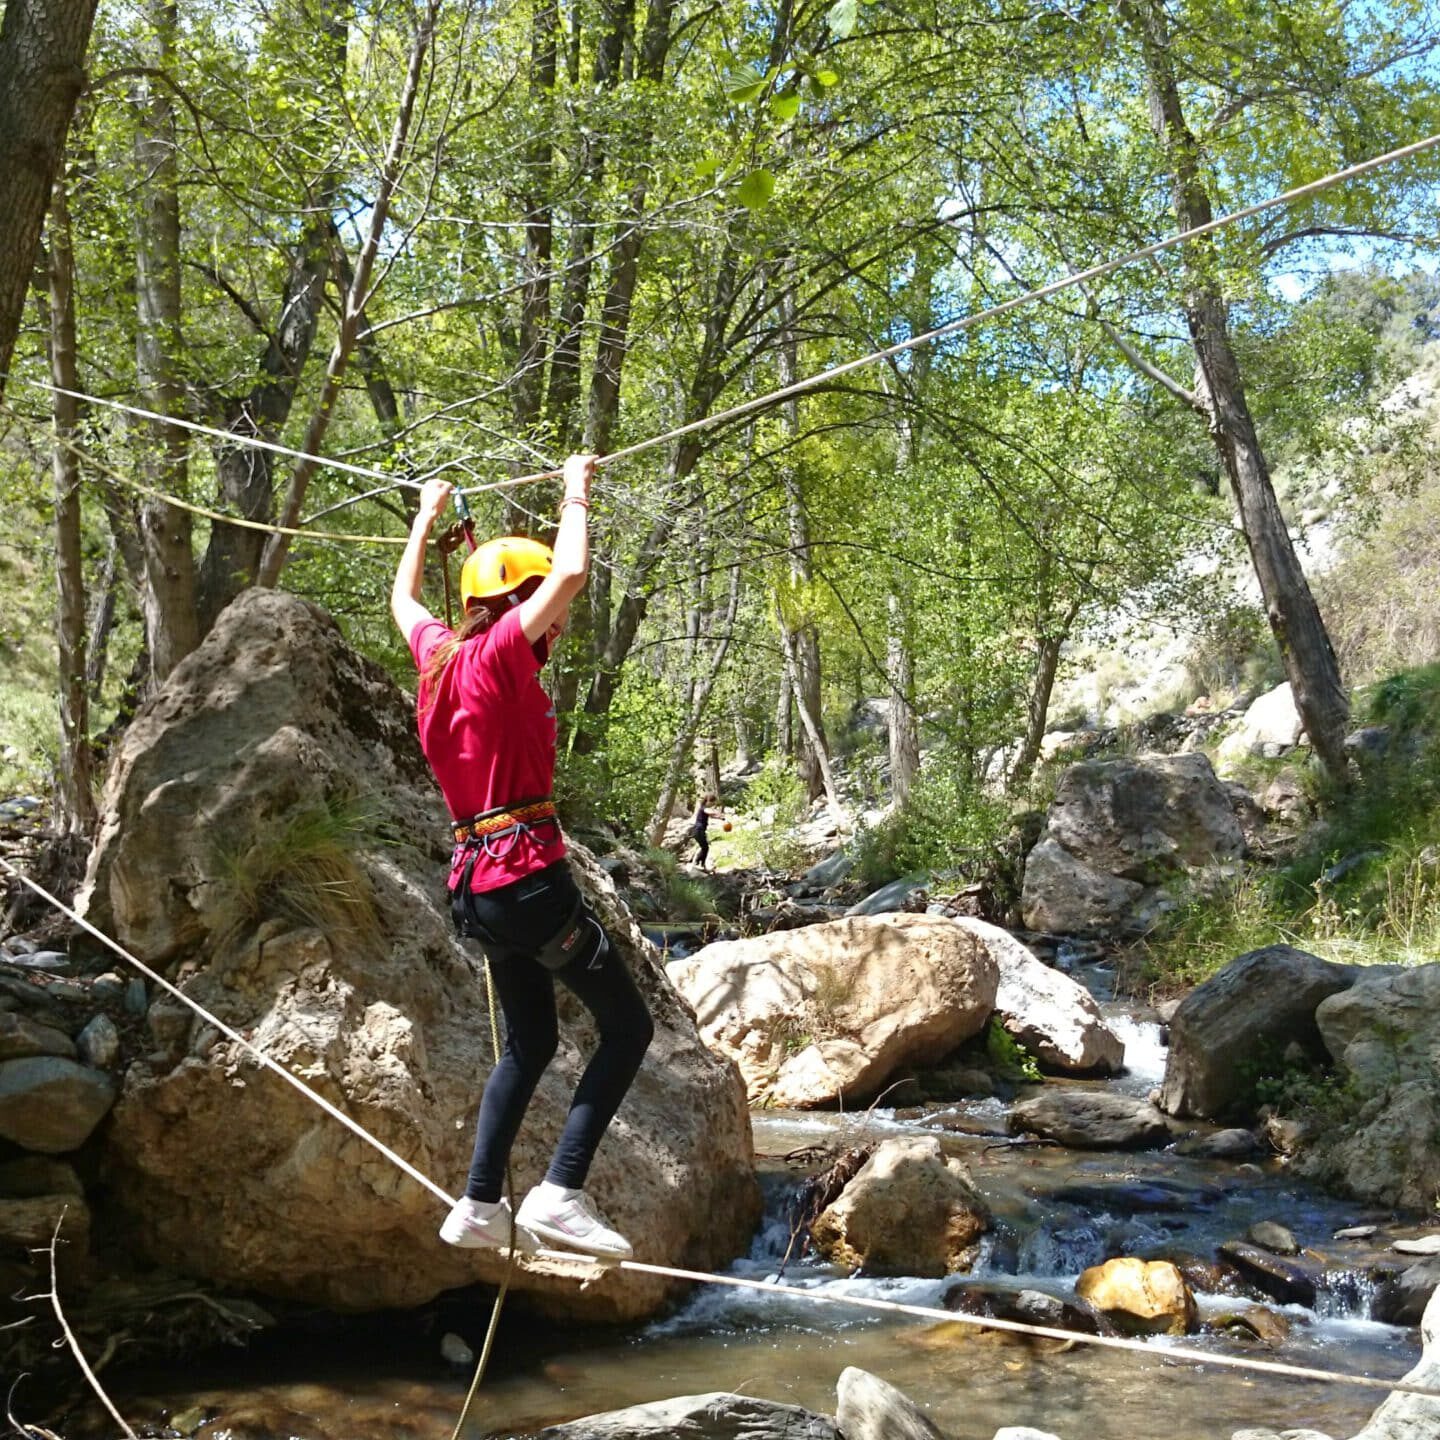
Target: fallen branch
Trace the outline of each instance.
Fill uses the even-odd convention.
[[[48,1296],[66,1342],[87,1381],[128,1440],[139,1440],[108,1396],[87,1361],[69,1325],[62,1308],[59,1295],[56,1248],[65,1213],[63,1208],[48,1248],[50,1267],[51,1286]],[[32,1430],[28,1432],[33,1435],[47,1436],[49,1432]]]

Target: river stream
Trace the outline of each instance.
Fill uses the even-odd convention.
[[[856,1278],[807,1261],[785,1265],[784,1280],[825,1296],[862,1295],[933,1306],[958,1282],[1069,1294],[1081,1269],[1116,1254],[1205,1256],[1261,1219],[1278,1220],[1331,1264],[1315,1310],[1266,1302],[1291,1328],[1279,1348],[1212,1335],[1150,1342],[1150,1355],[1021,1339],[945,1322],[888,1316],[764,1292],[701,1286],[670,1315],[631,1329],[576,1333],[517,1316],[506,1324],[466,1432],[467,1440],[516,1435],[573,1417],[681,1394],[734,1390],[834,1414],[837,1376],[852,1364],[881,1376],[918,1402],[951,1440],[990,1440],[1000,1426],[1029,1424],[1067,1440],[1225,1440],[1244,1426],[1311,1427],[1341,1438],[1358,1430],[1384,1396],[1377,1391],[1185,1363],[1179,1357],[1225,1352],[1374,1377],[1400,1377],[1418,1358],[1418,1335],[1369,1319],[1370,1291],[1333,1232],[1373,1217],[1292,1181],[1277,1164],[1239,1165],[1159,1153],[1077,1152],[1005,1139],[1005,1103],[987,1099],[855,1115],[765,1111],[754,1116],[757,1157],[767,1197],[765,1220],[735,1274],[759,1279],[778,1274],[788,1241],[785,1205],[801,1174],[783,1158],[810,1145],[846,1145],[908,1133],[933,1134],[965,1161],[997,1220],[973,1277],[944,1280]],[[439,1329],[455,1330],[478,1350],[489,1313],[488,1301],[448,1305],[423,1343],[403,1325],[390,1343],[378,1322],[338,1346],[271,1340],[230,1359],[208,1359],[187,1375],[117,1377],[113,1393],[136,1426],[183,1415],[202,1440],[359,1440],[449,1436],[469,1379],[438,1359]],[[1158,1026],[1107,1002],[1107,1014],[1126,1042],[1128,1072],[1109,1084],[1142,1095],[1158,1084],[1165,1059]],[[1201,1319],[1247,1306],[1233,1295],[1200,1294]],[[1104,972],[1082,977],[1103,994]]]

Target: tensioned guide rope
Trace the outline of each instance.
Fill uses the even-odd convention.
[[[1305,199],[1391,164],[1419,155],[1440,145],[1440,133],[1397,148],[1169,236],[1121,256],[1069,274],[1010,299],[802,379],[791,384],[598,457],[596,466],[604,466],[770,407],[867,366],[964,331],[1065,290],[1090,284],[1127,266],[1277,208]],[[233,445],[267,450],[399,487],[419,488],[420,482],[211,427],[17,375],[12,377],[24,385],[213,436]],[[462,494],[477,494],[556,479],[564,472],[552,469],[462,488]]]
[[[1195,1352],[1173,1347],[1157,1348],[1139,1339],[1089,1334],[865,1296],[834,1294],[768,1280],[755,1280],[633,1260],[606,1263],[579,1256],[563,1256],[563,1262],[599,1273],[611,1268],[670,1279],[778,1294],[823,1305],[837,1305],[1119,1350],[1198,1367],[1213,1366],[1272,1375],[1440,1399],[1440,1389],[1411,1383],[1240,1356]],[[39,884],[0,855],[0,867],[90,935],[226,1035],[265,1068],[274,1072],[448,1206],[456,1202],[443,1188],[285,1068]]]

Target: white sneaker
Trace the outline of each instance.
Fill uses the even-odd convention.
[[[505,1198],[495,1203],[478,1202],[463,1196],[454,1206],[439,1230],[439,1236],[445,1243],[462,1248],[493,1248],[508,1249],[513,1237],[514,1247],[518,1253],[532,1254],[542,1248],[539,1238],[522,1225],[513,1222],[508,1202]]]
[[[634,1254],[629,1242],[611,1227],[589,1197],[579,1190],[566,1190],[546,1183],[532,1189],[521,1203],[517,1217],[519,1224],[543,1239],[562,1247],[610,1260],[630,1259]]]

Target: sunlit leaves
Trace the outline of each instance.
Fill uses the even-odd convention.
[[[847,39],[854,32],[858,19],[858,0],[837,0],[826,13],[826,22],[832,36],[838,40]]]
[[[763,168],[757,168],[744,177],[737,189],[737,197],[741,204],[752,210],[762,207],[768,203],[774,194],[776,183],[775,177],[770,171]]]

